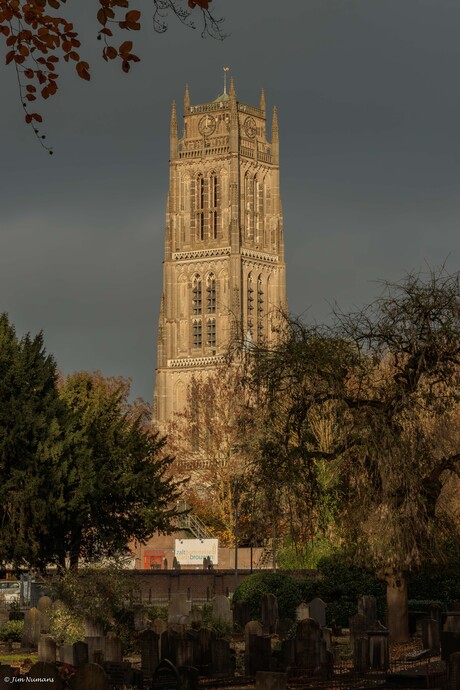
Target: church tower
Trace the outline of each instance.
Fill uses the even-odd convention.
[[[273,110],[270,141],[267,137],[265,96],[262,89],[259,107],[238,102],[232,78],[228,91],[224,82],[224,93],[210,103],[191,105],[188,85],[185,90],[183,135],[179,139],[176,106],[173,102],[170,125],[170,179],[167,203],[163,284],[158,331],[158,357],[154,401],[155,420],[161,428],[185,405],[188,384],[194,375],[203,375],[222,362],[232,339],[237,333],[249,342],[269,342],[274,336],[273,321],[280,309],[286,307],[283,229],[279,182],[279,138],[277,112]]]

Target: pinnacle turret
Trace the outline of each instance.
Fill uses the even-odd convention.
[[[185,87],[184,100],[184,114],[187,114],[190,108],[190,99],[188,83],[187,83]]]

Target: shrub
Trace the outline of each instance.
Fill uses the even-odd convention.
[[[273,594],[277,597],[279,614],[280,618],[290,618],[295,619],[295,610],[297,606],[303,599],[302,582],[290,576],[277,572],[279,573],[257,573],[249,576],[239,585],[233,597],[233,601],[244,601],[249,604],[250,614],[253,619],[260,619],[260,600],[262,596],[269,593]]]
[[[21,642],[24,624],[23,621],[17,620],[10,620],[5,623],[0,630],[0,641],[5,642]]]

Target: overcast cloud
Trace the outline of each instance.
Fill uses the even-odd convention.
[[[171,20],[169,31],[161,37],[153,32],[149,15],[144,13],[144,30],[133,37],[142,60],[128,75],[97,57],[101,45],[96,39],[95,0],[80,0],[62,7],[83,35],[82,52],[92,60],[92,82],[81,82],[63,65],[59,94],[38,108],[45,118],[44,130],[56,153],[50,157],[40,149],[24,123],[12,68],[0,66],[2,147],[0,157],[0,311],[7,311],[20,334],[44,330],[46,345],[64,372],[99,369],[105,374],[132,377],[134,393],[151,401],[156,360],[155,345],[162,276],[164,217],[168,180],[168,144],[170,105],[175,98],[181,114],[184,84],[189,82],[192,104],[210,101],[222,91],[222,66],[230,65],[239,99],[256,105],[263,85],[269,108],[276,104],[279,110],[282,183],[289,308],[319,322],[330,318],[330,304],[337,300],[345,311],[368,302],[379,293],[378,279],[397,280],[410,271],[446,263],[451,272],[459,269],[460,252],[460,141],[459,130],[460,4],[454,0],[214,0],[215,13],[224,15],[228,37],[223,43],[200,39],[199,31],[189,31]]]

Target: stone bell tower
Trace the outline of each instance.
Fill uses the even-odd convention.
[[[158,337],[158,357],[154,401],[154,417],[161,429],[185,404],[187,387],[193,375],[204,374],[220,364],[236,332],[249,342],[269,342],[274,336],[273,321],[281,308],[286,308],[283,227],[279,183],[279,138],[277,112],[273,110],[270,141],[267,139],[265,97],[262,89],[259,107],[238,102],[232,78],[230,88],[212,102],[192,106],[187,86],[185,91],[183,135],[179,139],[176,106],[173,102],[170,126],[170,180],[167,204],[163,289],[160,310]]]

